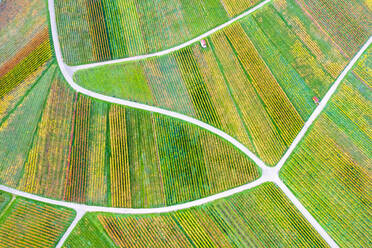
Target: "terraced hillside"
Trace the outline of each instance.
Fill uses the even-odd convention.
[[[58,30],[64,58],[67,64],[74,65],[140,55],[163,50],[187,41],[225,22],[260,2],[259,0],[222,0],[170,0],[161,0],[157,1],[147,0],[109,0],[100,1],[88,0],[65,0],[56,2],[56,7]]]
[[[352,23],[345,22],[345,26],[350,27],[350,37],[357,36],[358,45],[346,55],[332,39],[332,34],[323,29],[316,28],[319,23],[307,14],[307,10],[293,0],[285,1],[274,1],[239,21],[210,36],[207,40],[208,48],[202,48],[198,43],[167,55],[134,62],[128,62],[102,66],[75,72],[74,80],[83,87],[102,94],[161,107],[197,118],[228,133],[257,154],[267,164],[274,165],[284,153],[315,108],[314,97],[321,100],[350,58],[367,39],[369,31],[363,28],[364,24],[358,22],[359,18],[355,16]],[[361,28],[357,34],[351,32],[352,24]],[[364,12],[356,9],[353,14],[361,17]],[[364,4],[360,3],[360,9]]]
[[[371,47],[358,64],[345,79],[331,101],[284,167],[281,176],[284,181],[337,242],[341,247],[365,247],[370,244],[371,238],[369,234],[372,230],[369,221],[371,217],[371,172],[372,166],[371,139],[372,135],[370,125],[372,110],[371,105],[372,101],[370,85],[372,72],[371,61],[372,48]]]

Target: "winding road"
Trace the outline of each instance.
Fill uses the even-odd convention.
[[[54,5],[54,0],[48,0],[51,28],[56,58],[60,69],[66,80],[71,87],[78,92],[85,95],[108,102],[165,115],[191,123],[207,130],[215,134],[234,145],[238,149],[244,153],[256,163],[262,169],[262,175],[258,180],[208,197],[185,203],[176,205],[158,208],[144,208],[140,209],[128,208],[117,208],[85,205],[69,202],[60,201],[38,196],[1,185],[0,189],[15,195],[47,203],[70,208],[75,210],[77,214],[74,220],[65,233],[57,245],[57,247],[61,247],[76,225],[86,212],[107,212],[121,214],[142,214],[163,213],[185,209],[201,205],[236,194],[243,191],[260,185],[265,182],[273,182],[278,186],[321,236],[331,247],[339,247],[335,242],[287,187],[279,177],[279,171],[305,135],[309,128],[323,110],[343,79],[364,52],[370,45],[372,41],[371,36],[369,39],[344,69],[310,117],[306,122],[304,126],[279,162],[275,167],[269,167],[259,158],[243,145],[231,136],[216,128],[194,118],[174,112],[151,106],[103,95],[86,89],[76,84],[73,80],[73,75],[77,70],[86,69],[109,64],[145,59],[150,57],[159,56],[170,53],[183,48],[208,36],[235,22],[266,5],[270,0],[265,1],[235,18],[209,31],[204,34],[178,46],[159,52],[151,54],[104,62],[71,67],[66,65],[63,61],[58,35]]]

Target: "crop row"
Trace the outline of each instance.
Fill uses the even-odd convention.
[[[166,49],[184,42],[211,29],[216,26],[227,21],[232,17],[248,9],[258,3],[258,0],[242,1],[236,1],[224,0],[222,4],[219,0],[210,0],[206,1],[196,0],[146,1],[138,1],[134,0],[96,1],[91,0],[85,1],[80,0],[76,1],[56,1],[57,23],[65,61],[69,64],[79,64],[119,58],[144,54]]]
[[[89,245],[96,247],[103,245],[110,247],[232,247],[328,247],[318,234],[294,207],[277,187],[272,184],[265,184],[251,190],[198,207],[165,214],[153,215],[121,215],[94,213],[86,215],[71,234],[64,246],[71,248]]]
[[[312,18],[319,28],[321,28],[324,32],[344,56],[350,59],[358,50],[361,46],[370,36],[370,27],[368,23],[370,23],[371,19],[368,3],[362,1],[352,2],[345,0],[338,1],[334,0],[330,1],[326,0],[316,1],[318,0],[303,1],[305,0],[299,0],[298,3],[308,15]]]
[[[48,27],[46,2],[42,0],[31,0],[29,1],[1,1],[0,30],[0,69],[0,76],[4,65],[10,61],[13,61],[21,59],[26,55],[35,47],[35,42],[41,44],[35,41],[44,35],[41,35],[47,33]],[[27,53],[21,55],[22,51]],[[30,45],[30,43],[34,43],[34,45]],[[28,50],[24,49],[28,47]]]
[[[13,196],[4,192],[0,192],[0,201],[4,200],[1,204],[2,206],[0,216],[0,247],[54,247],[72,221],[74,216],[74,211],[49,205]]]
[[[272,3],[207,38],[207,48],[202,48],[198,43],[171,54],[142,61],[104,66],[77,72],[75,76],[77,83],[88,89],[104,94],[157,106],[197,118],[224,131],[238,140],[254,152],[265,162],[270,165],[275,164],[295,138],[300,129],[346,64],[347,60],[324,35],[323,31],[315,28],[316,24],[296,2],[290,0]],[[108,70],[111,76],[107,78]]]
[[[52,57],[52,53],[47,25],[46,8],[44,1],[37,0],[19,3],[19,1],[3,2],[1,7],[0,24],[1,28],[0,33],[0,106],[0,123],[7,117],[12,109],[18,104],[24,95],[35,83],[39,77],[47,68]]]
[[[368,235],[371,231],[371,227],[367,221],[370,217],[371,191],[372,187],[370,174],[371,168],[371,142],[370,117],[372,113],[370,93],[370,89],[367,84],[370,72],[370,49],[354,69],[344,80],[336,94],[332,97],[331,101],[298,148],[289,160],[287,165],[283,169],[281,176],[307,208],[336,242],[343,246],[368,246],[370,239]]]
[[[0,126],[0,143],[3,148],[0,152],[0,177],[4,184],[29,192],[67,201],[121,207],[146,207],[171,205],[204,197],[247,183],[259,177],[259,170],[253,162],[230,144],[205,130],[182,121],[156,114],[101,102],[75,93],[65,85],[62,74],[56,69],[56,65],[52,64],[35,85],[24,97],[22,102]]]

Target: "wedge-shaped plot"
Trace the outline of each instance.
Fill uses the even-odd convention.
[[[0,247],[54,247],[62,236],[74,218],[75,212],[69,209],[55,206],[34,201],[25,199],[20,197],[16,197],[0,191]]]
[[[224,131],[235,138],[258,156],[269,165],[275,165],[287,149],[326,92],[349,61],[349,57],[338,49],[340,45],[334,42],[334,34],[322,29],[304,6],[292,0],[272,2],[237,22],[215,33],[206,39],[206,48],[195,44],[164,56],[133,62],[114,64],[77,71],[74,76],[75,81],[84,88],[106,95],[157,106],[197,118]],[[344,26],[359,26],[362,33],[358,35],[350,29],[349,37],[355,42],[355,48],[348,53],[353,55],[368,37],[369,30],[364,29],[359,19],[366,12],[357,10],[363,7],[364,3],[358,3],[359,8],[352,8],[354,16],[350,23],[345,21]],[[330,1],[327,5],[336,6],[336,2]]]
[[[42,115],[45,102],[47,98],[52,79],[56,70],[56,66],[51,65],[40,77],[32,88],[28,91],[26,96],[23,97],[21,102],[0,122],[0,183],[13,186],[16,184],[28,155],[28,151],[33,141],[33,138],[38,129],[38,123]]]
[[[316,121],[283,168],[280,176],[304,205],[329,234],[342,247],[367,247],[371,242],[370,234],[372,230],[370,225],[372,200],[371,195],[372,186],[371,179],[371,167],[372,161],[371,144],[371,118],[372,114],[371,101],[371,47],[354,68],[346,77],[324,111]]]
[[[53,53],[51,48],[48,27],[46,2],[41,0],[25,1],[22,0],[18,1],[2,1],[0,8],[0,82],[0,122],[4,121],[17,104],[19,104],[26,93],[35,83],[48,67],[52,58]]]
[[[0,191],[0,210],[1,212],[5,210],[5,209],[8,205],[12,198],[12,195],[8,193]]]
[[[2,1],[0,8],[1,9],[0,22],[0,79],[4,72],[5,72],[24,59],[28,55],[38,47],[45,42],[49,42],[48,37],[48,19],[47,2],[43,0],[18,0],[16,1]],[[39,63],[40,61],[33,60],[35,65]]]
[[[85,1],[79,0],[55,1],[58,32],[61,43],[63,56],[67,64],[74,65],[114,59],[151,53],[167,49],[185,42],[214,28],[226,22],[233,17],[258,4],[261,0],[246,1],[240,0],[236,1],[226,0],[222,1],[216,0],[164,0],[158,1],[112,0],[97,1],[91,0]]]
[[[90,246],[91,247],[327,247],[327,245],[310,225],[295,208],[286,197],[274,184],[268,183],[224,199],[217,200],[201,206],[169,213],[146,215],[126,215],[95,213],[88,213],[75,228],[64,245],[69,248]]]
[[[35,85],[25,96],[23,100],[0,126],[0,179],[2,184],[22,190],[52,198],[82,203],[120,207],[150,207],[171,205],[206,197],[253,181],[259,177],[260,171],[253,161],[231,144],[206,130],[186,122],[161,115],[102,102],[75,93],[68,86],[53,63]]]

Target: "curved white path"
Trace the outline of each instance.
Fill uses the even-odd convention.
[[[165,207],[151,208],[118,208],[110,207],[94,206],[63,201],[55,200],[49,198],[43,197],[14,189],[0,184],[0,190],[10,193],[14,195],[19,196],[41,202],[56,205],[73,209],[77,212],[101,212],[121,214],[143,214],[166,213],[186,209],[198,206],[209,203],[216,200],[228,197],[241,192],[255,187],[267,181],[262,177],[252,182],[229,190],[210,196],[200,199],[180,204]]]
[[[58,64],[61,71],[66,80],[71,87],[78,92],[91,97],[104,101],[121,105],[152,112],[157,113],[179,119],[188,122],[205,129],[215,134],[234,145],[234,146],[240,150],[255,162],[260,168],[264,170],[269,168],[265,163],[238,141],[229,135],[222,131],[212,126],[194,118],[175,112],[143,104],[108,96],[94,92],[90,90],[84,88],[74,82],[72,77],[73,73],[67,65],[63,61],[60,45],[59,41],[58,36],[54,6],[54,0],[48,0],[48,4],[50,15],[51,29],[55,52]]]
[[[83,88],[75,83],[72,78],[73,70],[69,67],[65,65],[62,58],[55,19],[54,0],[48,0],[53,40],[56,55],[59,66],[65,78],[71,87],[80,93],[105,101],[135,108],[141,109],[166,115],[192,123],[208,130],[233,144],[250,158],[255,161],[262,170],[262,176],[256,181],[201,199],[186,203],[166,207],[158,208],[135,209],[131,208],[115,208],[94,206],[54,200],[38,196],[0,185],[1,190],[23,197],[43,202],[71,208],[77,212],[76,218],[58,243],[57,247],[61,247],[66,239],[83,215],[87,212],[106,212],[122,214],[140,214],[161,213],[170,212],[197,206],[236,194],[243,191],[257,186],[265,182],[272,182],[279,186],[285,194],[327,243],[332,247],[339,247],[334,241],[279,178],[279,172],[286,161],[302,139],[309,128],[325,107],[330,98],[336,91],[340,83],[356,62],[372,42],[372,37],[368,40],[339,76],[309,119],[304,126],[283,157],[275,167],[271,168],[266,166],[261,160],[235,139],[220,130],[198,120],[181,114],[166,110],[99,94]],[[255,10],[270,1],[268,0],[257,6]],[[197,37],[196,39],[200,39],[208,35]],[[239,18],[241,18],[252,12],[252,11]],[[237,20],[233,20],[228,25]],[[138,57],[135,59],[142,59]]]
[[[177,46],[161,51],[149,54],[142,55],[113,60],[107,61],[88,64],[76,66],[67,66],[70,72],[73,73],[78,70],[91,68],[99,66],[112,64],[131,61],[140,60],[153,57],[165,55],[181,49],[186,47],[209,36],[214,33],[230,25],[235,22],[236,22],[250,14],[261,8],[270,2],[272,0],[266,0],[252,8],[244,12],[236,17],[225,23],[216,27],[205,33]],[[54,12],[54,7],[53,10]]]
[[[308,120],[305,122],[304,126],[294,140],[284,155],[275,167],[275,168],[278,173],[289,157],[302,139],[311,125],[321,113],[324,109],[332,96],[336,91],[341,82],[354,65],[367,49],[371,45],[372,39],[371,36],[368,40],[361,48],[344,69],[336,80],[321,101]]]

